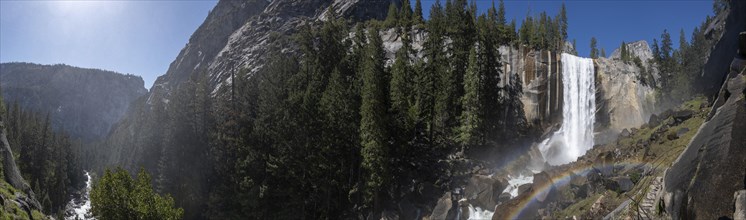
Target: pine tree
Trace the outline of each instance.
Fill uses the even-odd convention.
[[[662,57],[661,54],[657,39],[653,39],[653,43],[652,48],[653,57],[654,61],[660,63]]]
[[[464,89],[465,93],[461,100],[463,106],[463,110],[460,117],[460,126],[458,139],[462,146],[462,151],[472,146],[478,146],[483,144],[484,138],[484,124],[484,116],[483,112],[484,108],[483,104],[486,103],[482,100],[484,97],[481,79],[483,78],[477,62],[477,55],[476,48],[472,48],[470,52],[469,63],[464,80]]]
[[[673,51],[671,38],[669,33],[664,28],[664,30],[661,36],[661,46],[660,48],[661,58],[663,61],[667,61],[671,56],[671,52]]]
[[[684,29],[683,31],[683,27],[680,31],[679,42],[680,43],[678,51],[684,51],[688,49],[689,45],[686,39]]]
[[[559,14],[559,27],[560,31],[561,39],[563,42],[567,40],[568,34],[567,30],[568,26],[568,21],[566,8],[564,3],[563,1]]]
[[[620,46],[620,58],[623,62],[627,62],[627,52],[628,54],[626,43],[623,41]]]
[[[389,137],[387,133],[386,104],[384,69],[384,53],[378,28],[374,26],[369,31],[368,39],[370,40],[367,49],[366,55],[363,61],[364,65],[362,69],[363,73],[362,102],[360,111],[361,119],[360,130],[363,160],[362,165],[368,173],[366,188],[366,202],[375,209],[379,208],[383,191],[391,177],[389,174],[389,148],[388,144]]]
[[[407,117],[408,111],[412,102],[411,98],[412,92],[410,86],[412,85],[411,78],[412,80],[410,61],[410,53],[411,49],[409,44],[409,40],[403,40],[403,45],[396,54],[395,61],[391,68],[390,96],[392,113],[393,113],[398,124],[403,125],[410,123]]]
[[[413,22],[413,15],[412,6],[411,8],[410,0],[402,0],[402,7],[401,5],[399,16],[400,14],[400,25],[407,28],[408,29],[410,28]]]
[[[424,24],[424,20],[422,11],[422,7],[421,0],[416,0],[413,18],[414,24],[418,25],[422,25]]]
[[[387,28],[391,28],[395,27],[399,25],[399,10],[394,2],[392,2],[389,7],[386,19],[384,21],[384,27]]]
[[[599,53],[597,47],[597,41],[595,37],[592,37],[590,41],[590,57],[595,59],[598,58]]]

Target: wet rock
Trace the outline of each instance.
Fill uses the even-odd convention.
[[[525,184],[518,187],[518,195],[521,195],[529,191],[530,191],[530,190],[532,186],[532,184]]]
[[[462,199],[458,201],[458,207],[460,210],[461,214],[459,220],[468,220],[470,213],[469,206],[470,206],[469,202],[465,199]]]
[[[443,220],[447,219],[449,211],[453,207],[453,203],[450,192],[446,192],[437,202],[429,218],[429,219],[434,220]]]
[[[502,193],[498,198],[498,203],[503,203],[511,199],[511,195],[510,194],[506,192],[507,193]]]
[[[465,198],[469,200],[474,206],[480,207],[484,209],[489,210],[496,205],[499,197],[502,192],[508,185],[507,181],[503,179],[482,175],[473,175],[469,180],[469,181],[464,189],[464,194]]]

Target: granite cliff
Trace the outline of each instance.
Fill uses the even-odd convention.
[[[147,92],[143,85],[143,80],[138,76],[122,74],[105,70],[81,68],[64,65],[43,65],[27,63],[2,63],[0,67],[0,87],[9,107],[16,101],[21,108],[49,115],[53,125],[58,129],[64,130],[73,137],[88,140],[94,140],[106,137],[112,126],[122,118],[132,102]]]

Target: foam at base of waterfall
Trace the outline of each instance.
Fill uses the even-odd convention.
[[[564,53],[561,55],[562,65],[563,99],[563,118],[561,128],[550,137],[540,143],[539,148],[545,161],[551,165],[559,165],[568,163],[574,161],[588,150],[593,147],[593,126],[595,119],[595,80],[593,60],[589,58],[583,58]]]
[[[474,207],[470,204],[468,208],[469,210],[469,215],[468,220],[487,220],[492,219],[493,214],[495,213],[488,210],[483,210],[479,207]]]
[[[533,182],[533,176],[531,175],[526,176],[522,175],[518,175],[517,177],[511,177],[509,174],[508,179],[508,185],[509,186],[504,189],[503,193],[509,193],[511,196],[511,198],[518,196],[519,191],[518,191],[520,186],[527,184],[532,184]]]

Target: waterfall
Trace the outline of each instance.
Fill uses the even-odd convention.
[[[546,162],[552,165],[559,165],[568,163],[574,161],[593,146],[593,127],[595,119],[595,85],[593,60],[589,58],[583,58],[564,53],[561,55],[562,65],[563,95],[563,118],[561,128],[540,144],[539,149]]]
[[[86,186],[81,192],[81,198],[75,198],[70,201],[67,206],[67,210],[65,215],[65,219],[71,219],[69,220],[78,219],[96,219],[89,215],[91,207],[90,196],[90,192],[92,185],[92,179],[89,172],[85,171],[85,175],[87,179],[86,182]]]

